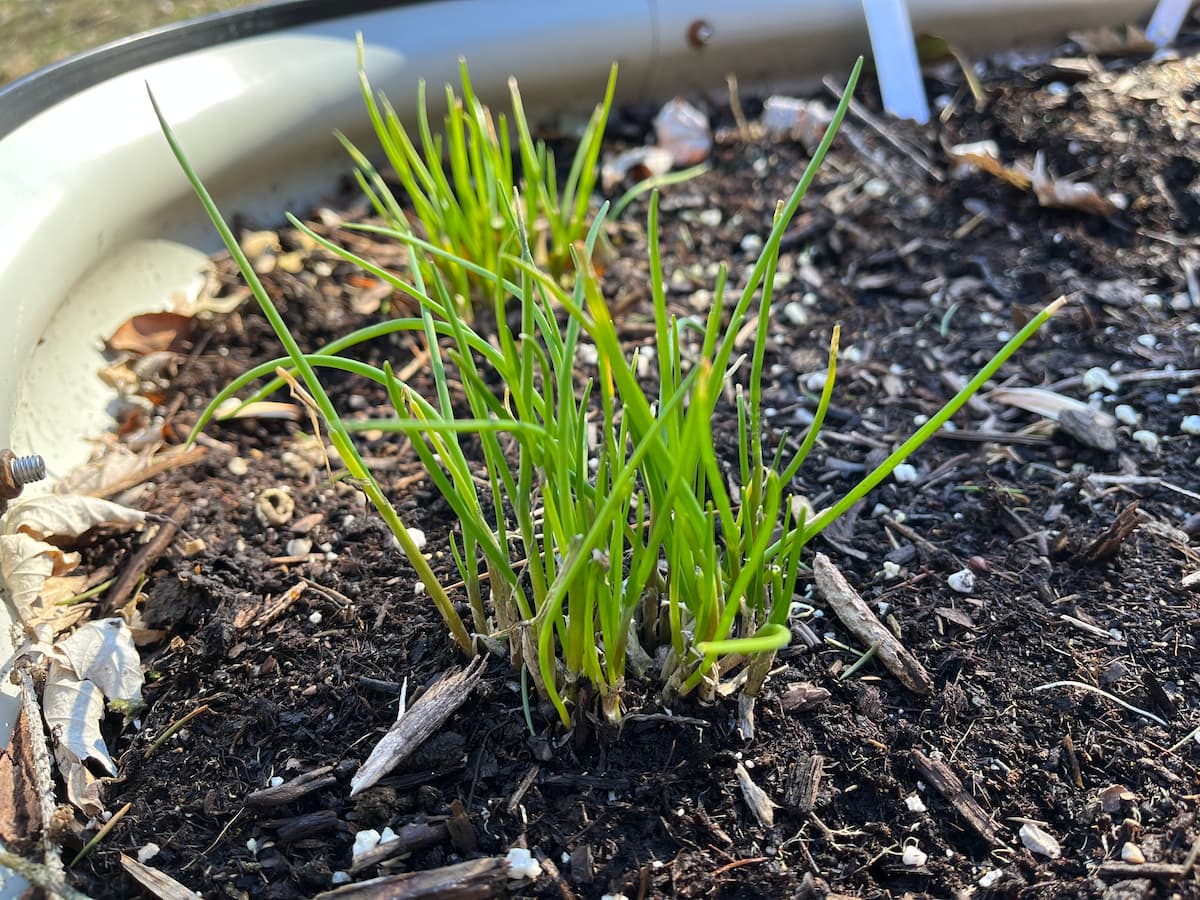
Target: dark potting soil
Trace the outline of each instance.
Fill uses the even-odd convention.
[[[1041,387],[1121,413],[1121,423],[1062,428],[987,391],[912,459],[914,478],[888,481],[817,543],[933,676],[931,696],[911,694],[874,659],[844,677],[865,650],[815,598],[765,687],[752,743],[738,740],[732,701],[679,703],[667,717],[652,684],[631,684],[625,723],[615,730],[584,709],[568,734],[535,701],[528,733],[519,677],[497,658],[468,701],[405,767],[351,801],[348,778],[395,719],[403,682],[410,702],[460,659],[384,526],[350,486],[331,484],[301,422],[253,419],[210,426],[203,461],[163,475],[124,498],[156,514],[187,504],[181,536],[147,573],[141,616],[164,637],[142,648],[148,705],[140,732],[108,732],[122,776],[108,787],[108,808],[133,804],[120,825],[70,873],[77,887],[99,898],[136,892],[118,859],[152,842],[162,848],[148,863],[209,897],[305,897],[330,888],[332,872],[349,870],[355,832],[388,827],[414,838],[412,853],[353,877],[426,870],[526,845],[544,865],[541,878],[510,885],[513,896],[590,897],[1143,897],[1198,897],[1195,857],[1200,746],[1186,737],[1200,719],[1200,596],[1182,580],[1200,567],[1200,440],[1181,431],[1183,417],[1200,413],[1200,57],[1096,61],[1069,45],[1056,57],[987,76],[988,105],[977,112],[952,69],[930,81],[931,95],[950,92],[954,109],[928,128],[889,123],[905,152],[852,115],[783,243],[765,387],[772,441],[806,426],[832,325],[842,323],[842,350],[831,420],[796,484],[818,508],[834,499],[937,409],[1038,307],[1063,294],[1071,301],[1002,371],[991,387]],[[729,260],[732,284],[743,282],[774,214],[808,159],[799,142],[731,137],[715,146],[710,174],[664,192],[662,235],[674,313],[705,313],[717,261]],[[281,352],[251,301],[230,315],[199,322],[155,411],[169,442],[180,442],[207,399],[245,367]],[[282,250],[302,249],[295,273],[279,265],[263,279],[306,348],[379,318],[380,293],[370,279],[281,229]],[[1033,194],[979,171],[956,171],[945,147],[992,138],[1006,164],[1043,153],[1049,170],[1126,198],[1111,215],[1042,207]],[[446,536],[455,523],[403,440],[379,437],[363,445],[407,524],[424,530],[436,569],[454,583]],[[630,347],[652,343],[643,204],[616,224],[606,286]],[[333,399],[346,414],[383,413],[384,396],[358,380],[331,375]],[[397,247],[341,228],[327,213],[314,226],[384,265],[401,266]],[[247,802],[252,792],[330,766],[316,788],[280,804]],[[296,502],[290,524],[265,527],[254,514],[257,496],[283,486]],[[123,570],[138,547],[129,536],[86,548],[91,564]],[[737,764],[774,803],[774,825],[759,824],[746,805]],[[403,369],[422,348],[398,335],[362,350]],[[729,409],[714,429],[729,465],[736,466]],[[1028,850],[1021,828],[1051,835],[1060,855]],[[152,754],[150,742],[198,706],[206,709]],[[947,579],[966,568],[975,576],[971,594],[955,592]],[[628,113],[614,132],[636,140],[642,120]],[[233,265],[218,258],[222,291],[237,290]],[[1100,688],[1142,711],[1130,710],[1064,680]],[[1132,532],[1097,542],[1120,516]],[[859,99],[877,111],[876,86],[865,84]]]

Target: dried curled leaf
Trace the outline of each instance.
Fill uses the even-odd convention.
[[[110,775],[116,776],[117,769],[103,738],[100,728],[105,712],[105,700],[140,704],[143,679],[141,663],[130,630],[122,618],[111,618],[87,623],[53,648],[42,704],[43,714],[48,728],[55,740],[55,756],[66,783],[68,796],[75,805],[90,815],[102,810],[101,780],[95,777],[86,764],[91,761],[99,765]]]
[[[23,533],[0,535],[0,577],[20,620],[27,625],[44,620],[47,612],[41,594],[48,577],[66,575],[79,564],[79,554],[68,552]]]
[[[145,513],[107,500],[79,495],[45,495],[22,501],[11,506],[3,524],[3,534],[24,533],[40,540],[55,538],[75,538],[100,525],[141,525],[145,520]]]
[[[77,676],[94,683],[109,700],[140,701],[143,678],[139,656],[130,631],[123,619],[109,618],[86,623],[67,638],[58,642],[55,647],[67,660]]]
[[[116,775],[116,766],[108,751],[100,731],[100,726],[104,713],[104,697],[99,688],[90,681],[78,678],[70,666],[51,661],[43,698],[43,713],[48,727],[59,747],[64,748],[79,761],[92,760],[98,763],[111,775]]]
[[[190,339],[193,323],[190,317],[170,312],[138,314],[121,325],[108,341],[110,348],[140,354],[144,354],[156,351],[178,350]]]

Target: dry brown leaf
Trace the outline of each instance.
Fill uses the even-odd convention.
[[[145,354],[153,351],[180,350],[191,335],[193,324],[190,317],[171,312],[160,312],[134,316],[119,327],[108,341],[109,347],[114,350]]]
[[[48,611],[40,598],[46,580],[53,575],[64,575],[70,572],[79,564],[80,558],[77,553],[66,553],[60,549],[23,533],[0,535],[0,577],[21,621],[27,625],[46,620]]]
[[[4,518],[2,530],[4,534],[24,533],[40,540],[75,538],[100,525],[142,525],[145,520],[145,513],[108,500],[80,495],[54,495],[37,496],[14,504]]]
[[[101,456],[75,469],[55,484],[54,493],[62,494],[101,495],[109,486],[121,483],[150,464],[154,453],[150,448],[138,453],[118,443],[107,447]]]
[[[1011,167],[1006,166],[1000,161],[998,144],[989,140],[946,147],[947,158],[952,162],[970,169],[977,169],[1021,190],[1028,190],[1031,184],[1030,172],[1024,167],[1019,165]]]
[[[114,617],[86,623],[69,636],[55,644],[55,651],[63,656],[79,678],[88,680],[99,688],[105,697],[111,700],[140,701],[143,679],[140,661],[129,629],[123,618]]]
[[[1048,172],[1044,154],[1039,151],[1036,156],[1031,176],[1031,185],[1040,205],[1044,207],[1072,209],[1105,217],[1110,216],[1118,210],[1117,204],[1102,195],[1094,185],[1086,182],[1074,182],[1064,179],[1051,177]]]

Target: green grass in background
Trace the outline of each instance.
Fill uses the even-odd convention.
[[[214,12],[252,5],[242,0],[124,0],[118,3],[111,0],[0,0],[0,86],[37,69],[76,53],[161,25]]]

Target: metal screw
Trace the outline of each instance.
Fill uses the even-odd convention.
[[[4,513],[8,501],[20,495],[25,485],[45,478],[47,473],[44,459],[38,455],[19,457],[7,449],[0,452],[0,513]]]
[[[16,484],[23,486],[44,479],[47,474],[45,459],[39,455],[31,455],[20,457],[15,457],[8,462],[11,475]]]

